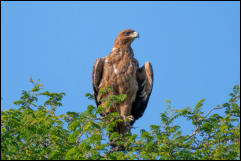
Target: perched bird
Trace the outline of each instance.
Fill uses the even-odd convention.
[[[110,87],[112,90],[111,94],[116,95],[124,94],[127,96],[124,101],[114,106],[107,108],[105,114],[113,112],[119,112],[120,115],[125,121],[127,117],[132,120],[128,125],[133,125],[136,120],[140,118],[143,114],[145,110],[152,90],[153,84],[153,71],[150,62],[146,62],[140,69],[139,66],[138,61],[134,58],[134,54],[131,45],[134,39],[139,37],[138,33],[131,29],[127,29],[120,32],[117,36],[115,40],[114,45],[109,55],[102,58],[98,58],[95,62],[93,68],[92,77],[92,81],[93,85],[94,95],[97,106],[101,104],[106,104],[100,100],[107,95],[100,95],[99,92],[101,88]],[[120,134],[124,134],[129,132],[128,126],[122,125],[118,125],[117,130]]]

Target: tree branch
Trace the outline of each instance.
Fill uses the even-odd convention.
[[[198,119],[198,122],[200,122],[204,120],[211,112],[217,109],[221,109],[225,107],[223,106],[219,106],[221,107],[215,107],[209,110],[205,116],[204,114],[204,117]],[[191,135],[189,135],[187,139],[186,140],[186,141],[190,139],[192,137],[197,134],[200,128],[200,125],[197,125],[196,128]]]

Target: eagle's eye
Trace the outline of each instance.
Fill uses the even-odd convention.
[[[124,32],[125,37],[126,36],[129,36],[132,32],[133,31],[128,31]]]

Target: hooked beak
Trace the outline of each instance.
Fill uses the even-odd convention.
[[[132,37],[137,38],[139,38],[139,33],[135,32],[133,32]]]

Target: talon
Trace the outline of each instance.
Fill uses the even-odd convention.
[[[132,121],[134,120],[134,117],[131,115],[127,116],[121,116],[123,120]]]
[[[131,115],[130,115],[125,118],[129,119],[131,121],[135,120],[133,119],[135,118]]]

